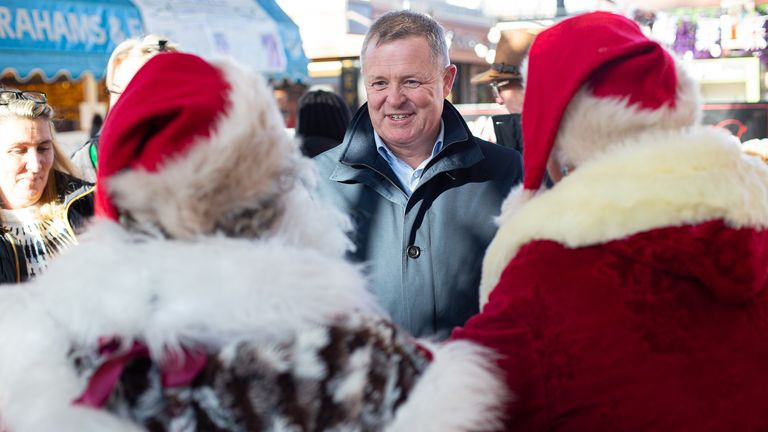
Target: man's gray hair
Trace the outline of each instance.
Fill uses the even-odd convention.
[[[373,40],[377,46],[384,43],[414,37],[422,37],[426,39],[430,49],[432,59],[439,67],[447,67],[450,63],[444,28],[436,21],[427,15],[409,10],[401,10],[387,13],[376,20],[369,29],[363,42],[360,59],[364,63],[365,53],[369,44]]]

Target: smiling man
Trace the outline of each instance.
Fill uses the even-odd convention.
[[[499,214],[504,195],[521,180],[522,171],[520,153],[474,138],[456,109],[446,99],[456,77],[456,66],[450,64],[444,31],[431,17],[412,11],[398,11],[385,14],[373,24],[365,38],[361,53],[362,71],[368,102],[357,112],[341,145],[314,158],[322,176],[321,193],[349,214],[354,224],[352,238],[357,248],[352,258],[367,264],[372,287],[380,302],[396,322],[418,336],[447,336],[448,332],[478,311],[477,294],[483,253],[496,229],[492,219]]]

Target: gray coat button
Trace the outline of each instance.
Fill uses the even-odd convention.
[[[412,245],[407,248],[407,254],[409,258],[415,259],[419,257],[421,253],[420,248],[416,246]]]

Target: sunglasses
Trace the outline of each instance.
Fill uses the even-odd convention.
[[[496,81],[489,83],[490,86],[492,90],[494,97],[497,98],[501,97],[500,94],[500,89],[510,84],[510,80],[506,80],[502,81]]]
[[[0,90],[0,105],[8,105],[11,101],[16,100],[28,100],[33,102],[37,104],[47,104],[47,99],[46,94],[42,92],[32,91],[22,91],[4,90]]]

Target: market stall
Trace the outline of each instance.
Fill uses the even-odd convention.
[[[200,55],[205,58],[231,57],[243,65],[264,74],[276,87],[300,84],[307,80],[307,59],[304,54],[298,28],[272,0],[4,0],[0,4],[0,68],[4,85],[30,90],[44,91],[50,95],[49,100],[57,110],[62,130],[87,129],[94,114],[104,115],[106,97],[102,81],[109,56],[114,48],[124,39],[150,33],[162,35],[178,43],[182,50]]]
[[[4,73],[13,73],[22,81],[37,73],[45,80],[51,81],[61,74],[75,80],[86,72],[90,72],[99,80],[103,75],[109,53],[122,39],[143,33],[139,12],[129,0],[85,0],[71,1],[49,0],[31,0],[15,1],[11,0],[0,2],[0,67]]]
[[[241,64],[263,73],[273,80],[305,81],[307,77],[307,59],[304,54],[298,29],[273,0],[211,0],[203,2],[196,0],[133,0],[140,11],[146,32],[162,35],[178,43],[182,50],[208,58],[227,56],[237,59]]]

